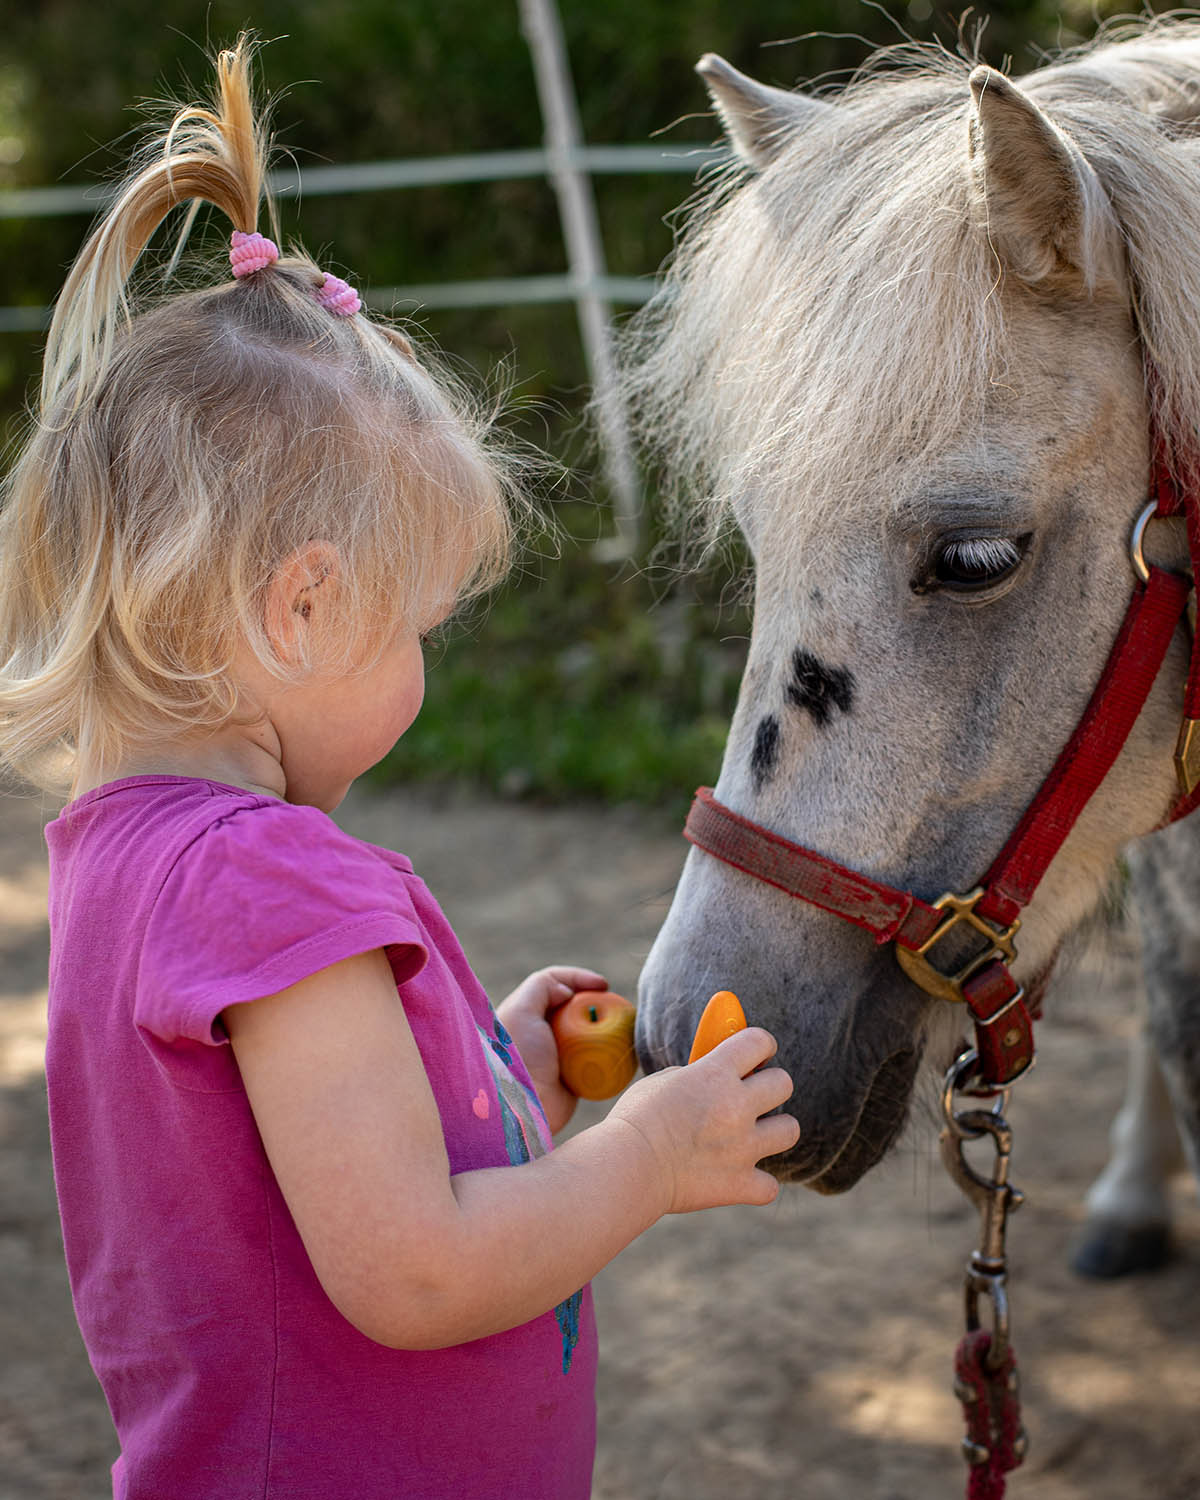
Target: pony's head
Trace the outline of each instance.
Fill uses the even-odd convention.
[[[1007,839],[1072,732],[1100,674],[1131,595],[1130,528],[1146,500],[1151,412],[1176,453],[1194,451],[1200,409],[1200,31],[1167,26],[1104,45],[1021,80],[938,54],[869,76],[833,98],[767,89],[711,56],[699,65],[740,163],[695,212],[665,285],[639,324],[632,382],[650,444],[715,526],[733,516],[754,557],[755,613],[748,663],[716,790],[725,805],[791,839],[925,899],[974,887]],[[961,1011],[926,997],[864,933],[694,850],[641,980],[639,1047],[648,1067],[683,1062],[699,1010],[714,989],[736,990],[751,1020],[773,1029],[793,1080],[802,1140],[776,1170],[826,1192],[848,1189],[899,1135],[923,1055],[943,1066],[963,1025]],[[1182,630],[1125,749],[1054,860],[1024,918],[1016,976],[1028,982],[1101,895],[1120,844],[1158,824],[1173,797],[1172,753],[1187,649]],[[1179,539],[1163,526],[1157,544],[1170,560]],[[1143,367],[1148,355],[1158,376],[1150,399]]]

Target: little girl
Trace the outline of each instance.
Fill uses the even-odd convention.
[[[44,786],[69,785],[72,800],[48,830],[52,943],[47,1071],[55,1171],[75,1310],[121,1441],[113,1492],[130,1500],[488,1500],[582,1500],[590,1491],[595,1343],[588,1279],[660,1216],[725,1203],[770,1203],[777,1186],[755,1163],[795,1144],[796,1122],[770,1112],[791,1093],[766,1032],[746,1030],[697,1063],[634,1083],[602,1122],[550,1150],[575,1103],[560,1081],[547,1012],[604,976],[569,966],[534,973],[494,1013],[437,907],[405,858],[346,836],[328,817],[350,787],[409,727],[423,698],[421,635],[500,573],[510,545],[510,483],[459,399],[420,364],[403,335],[366,317],[352,288],[257,232],[265,146],[249,92],[250,47],[221,54],[213,107],[185,109],[128,180],[72,267],[50,328],[39,417],[10,481],[0,532],[0,760]],[[232,223],[231,273],[131,316],[125,283],[157,225],[181,203],[209,204]]]

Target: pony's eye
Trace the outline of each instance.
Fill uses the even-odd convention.
[[[1020,564],[1028,548],[1032,535],[1026,534],[1016,538],[962,538],[946,541],[939,545],[923,577],[913,582],[915,592],[926,592],[938,588],[961,592],[980,592],[994,587],[1012,574]]]

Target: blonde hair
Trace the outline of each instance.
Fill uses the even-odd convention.
[[[674,259],[656,295],[634,321],[626,342],[626,395],[650,453],[662,463],[676,519],[694,544],[711,545],[735,513],[752,518],[787,554],[794,580],[821,563],[791,519],[800,512],[817,524],[836,514],[882,525],[890,496],[899,504],[927,479],[932,464],[981,423],[989,399],[1018,352],[999,287],[996,256],[979,225],[968,167],[969,59],[917,47],[884,55],[800,126],[758,176],[733,166],[714,179],[694,202]],[[1090,161],[1119,222],[1135,297],[1138,331],[1156,366],[1158,423],[1175,458],[1195,452],[1200,409],[1200,24],[1165,19],[1108,26],[1094,43],[1017,80]]]
[[[487,436],[487,424],[453,382],[422,367],[402,333],[361,313],[338,318],[315,301],[324,274],[295,247],[262,271],[133,309],[128,279],[153,233],[176,205],[209,203],[243,233],[257,229],[269,143],[251,93],[252,40],[244,36],[218,59],[213,105],[184,107],[144,153],[82,250],[59,297],[48,339],[40,404],[0,510],[0,760],[37,785],[60,787],[79,751],[100,767],[114,765],[132,744],[182,732],[220,728],[242,711],[230,668],[245,645],[276,674],[286,675],[265,629],[264,605],[271,579],[286,560],[314,541],[335,549],[345,619],[300,670],[353,670],[368,663],[400,627],[424,629],[450,605],[493,584],[507,567],[513,539],[514,465]]]

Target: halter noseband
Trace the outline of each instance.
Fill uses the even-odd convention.
[[[1155,517],[1185,516],[1194,575],[1200,580],[1200,498],[1191,489],[1181,495],[1156,444],[1151,491],[1155,498],[1137,518],[1130,544],[1137,582],[1123,622],[1096,687],[1073,734],[1003,849],[977,886],[965,895],[946,893],[931,905],[911,892],[884,885],[739,815],[716,799],[711,788],[698,789],[683,832],[694,845],[751,876],[867,930],[879,943],[894,942],[900,967],[913,982],[936,999],[965,1004],[974,1021],[979,1083],[986,1090],[1007,1086],[1031,1065],[1034,1053],[1031,1003],[1011,973],[1021,909],[1029,903],[1044,873],[1121,750],[1150,692],[1177,626],[1188,607],[1191,580],[1146,563],[1141,551],[1145,526]],[[1175,761],[1181,792],[1170,819],[1184,816],[1200,802],[1200,652],[1193,648]],[[932,963],[932,951],[954,930],[974,932],[982,948],[957,970],[942,970]]]

